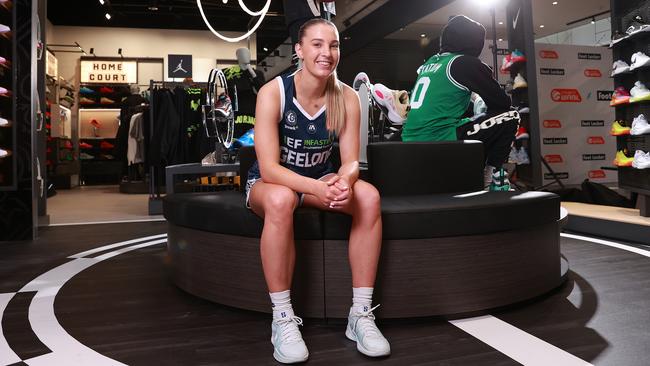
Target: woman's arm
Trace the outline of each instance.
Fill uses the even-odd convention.
[[[342,83],[346,114],[345,128],[340,133],[339,138],[339,142],[341,161],[341,166],[337,174],[348,184],[349,188],[355,183],[358,178],[359,172],[359,164],[358,162],[359,154],[360,113],[360,102],[357,94],[353,89]]]
[[[281,111],[281,95],[277,80],[273,79],[262,87],[258,93],[256,107],[255,140],[255,148],[260,171],[264,182],[286,186],[295,191],[315,195],[326,205],[334,198],[334,194],[328,193],[328,186],[334,183],[321,181],[300,175],[280,165],[280,153],[278,127]]]

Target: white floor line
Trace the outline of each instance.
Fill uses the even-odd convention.
[[[79,253],[72,255],[67,258],[81,258],[92,254],[127,245],[140,242],[162,238],[166,238],[168,234],[164,233],[166,234],[162,234],[145,237],[130,240],[116,243],[96,248]]]
[[[10,300],[14,297],[15,293],[2,293],[0,296],[0,365],[4,366],[13,364],[21,361],[20,357],[13,351],[6,340],[2,326],[2,321],[4,312]]]
[[[491,315],[455,320],[450,321],[450,323],[509,357],[518,362],[524,365],[538,366],[557,365],[567,366],[582,365],[593,365],[522,330]]]
[[[585,236],[563,233],[559,234],[563,237],[579,240],[588,241],[593,243],[600,244],[624,250],[645,256],[650,258],[650,251],[639,248],[632,246],[611,241],[607,240],[593,238]]]
[[[160,218],[143,219],[123,220],[103,221],[87,222],[65,223],[51,224],[47,225],[48,227],[61,226],[68,226],[85,225],[106,224],[125,223],[148,222],[154,222],[165,221],[167,220],[164,217]]]
[[[165,238],[121,248],[94,258],[78,258],[57,267],[41,275],[23,287],[22,291],[37,291],[29,307],[29,318],[30,324],[35,334],[44,345],[53,352],[23,361],[30,366],[60,365],[73,366],[115,366],[124,364],[102,355],[79,342],[68,333],[57,320],[54,310],[54,304],[56,296],[64,284],[80,272],[99,262],[130,251],[166,242]],[[133,240],[137,242],[142,241],[143,238]]]

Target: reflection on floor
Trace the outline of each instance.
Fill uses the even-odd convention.
[[[40,238],[35,241],[3,244],[0,249],[0,366],[23,360],[27,364],[99,365],[103,364],[154,365],[275,365],[270,342],[270,320],[268,315],[226,307],[196,298],[176,288],[166,275],[164,236],[165,222],[71,226],[42,228]],[[572,266],[567,283],[549,295],[520,306],[493,312],[487,317],[467,319],[463,324],[439,318],[426,318],[378,321],[392,348],[391,357],[375,360],[361,356],[343,334],[345,323],[339,320],[306,319],[301,329],[310,351],[309,364],[324,365],[508,365],[525,364],[558,365],[558,359],[570,360],[562,365],[647,365],[647,346],[650,342],[650,317],[647,310],[650,306],[650,252],[646,246],[635,246],[636,252],[578,238],[562,237],[562,252]],[[535,357],[536,362],[522,362],[526,357]],[[88,250],[105,247],[93,253]],[[117,246],[103,247],[118,242]]]
[[[120,221],[162,220],[162,215],[150,216],[148,212],[148,194],[124,194],[119,192],[119,186],[115,185],[108,186],[83,186],[68,190],[59,189],[56,195],[47,200],[47,212],[50,217],[50,225],[81,223],[91,223]]]

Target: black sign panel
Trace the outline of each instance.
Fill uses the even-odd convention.
[[[611,101],[613,93],[613,91],[602,90],[598,90],[597,93],[597,100],[600,101]]]
[[[168,57],[168,78],[185,78],[192,77],[192,55],[173,55],[169,54]]]
[[[578,59],[595,60],[601,60],[602,56],[601,54],[597,53],[578,53]]]
[[[603,120],[582,120],[581,123],[581,127],[603,127],[605,121]]]
[[[547,145],[552,144],[567,144],[568,142],[568,138],[564,137],[554,137],[552,138],[543,138],[543,144]]]
[[[585,161],[602,160],[606,160],[606,154],[583,154],[582,156],[582,160]]]
[[[554,75],[561,76],[565,75],[565,71],[564,69],[554,68],[540,68],[540,74],[543,75]]]
[[[567,172],[556,172],[554,177],[552,173],[545,173],[544,175],[544,179],[550,180],[551,179],[555,179],[555,177],[559,179],[568,179],[569,177],[569,173]]]

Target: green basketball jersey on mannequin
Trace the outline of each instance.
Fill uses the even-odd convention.
[[[456,140],[456,128],[461,124],[461,118],[469,106],[471,95],[470,90],[456,81],[452,76],[450,71],[452,62],[462,55],[450,53],[435,54],[419,68],[416,82],[411,94],[410,110],[402,132],[402,141],[435,141]]]

